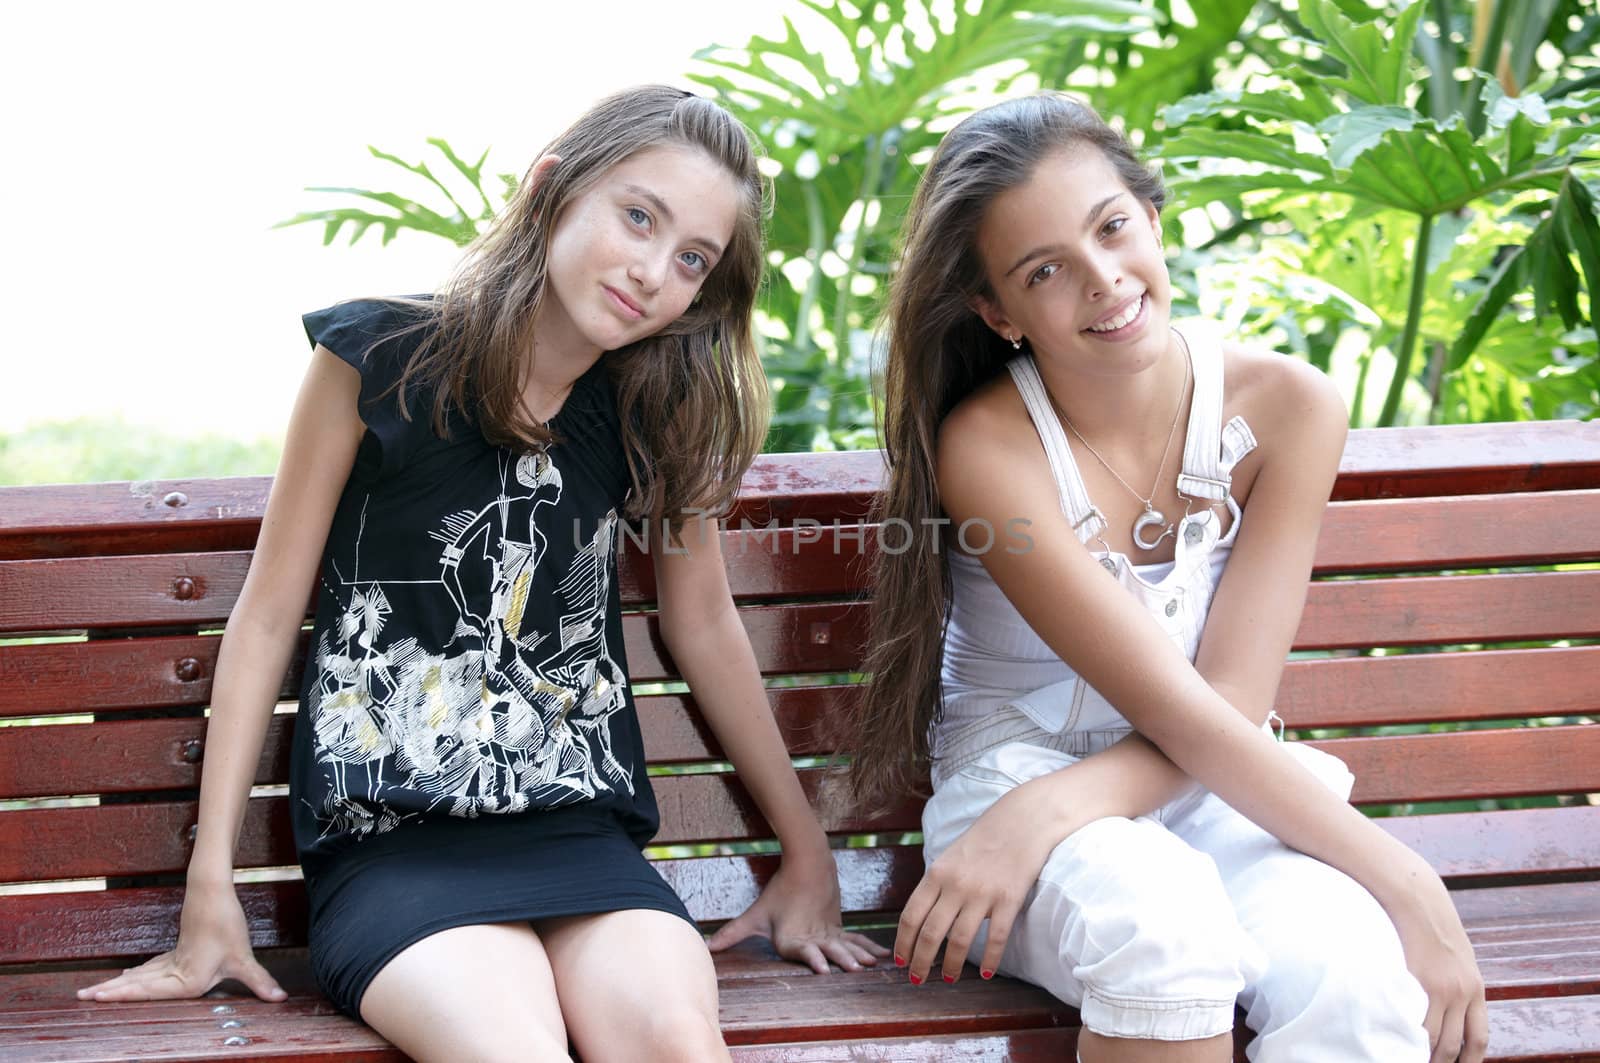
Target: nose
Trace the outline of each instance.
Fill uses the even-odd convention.
[[[1092,301],[1102,300],[1115,294],[1122,281],[1120,265],[1115,256],[1105,249],[1099,249],[1088,257],[1085,265],[1084,280],[1086,296]]]
[[[628,276],[644,294],[653,294],[661,288],[670,265],[670,254],[663,252],[651,251],[643,251],[634,261],[628,270]]]

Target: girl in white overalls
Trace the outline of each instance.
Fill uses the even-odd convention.
[[[1293,359],[1235,348],[1202,322],[1169,325],[1171,290],[1160,248],[1161,183],[1093,112],[1060,96],[1038,95],[981,110],[949,132],[925,172],[909,217],[889,303],[884,436],[891,477],[879,513],[924,532],[910,550],[879,552],[869,687],[851,782],[866,802],[889,801],[929,771],[934,789],[923,816],[927,873],[907,903],[896,940],[897,959],[920,985],[946,941],[940,977],[955,982],[965,961],[1039,984],[1082,1010],[1082,1060],[1230,1060],[1236,1004],[1256,1033],[1248,1052],[1256,1062],[1481,1060],[1487,1038],[1482,983],[1458,917],[1432,869],[1346,804],[1353,778],[1337,759],[1275,736],[1270,706],[1303,604],[1320,520],[1346,434],[1343,404],[1321,373]]]

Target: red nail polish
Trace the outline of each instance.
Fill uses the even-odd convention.
[[[980,971],[982,979],[988,980],[993,978],[995,973],[993,970],[985,969]]]
[[[897,967],[905,967],[907,964],[907,960],[898,954],[895,954],[893,958]]]
[[[943,979],[946,984],[954,984],[956,980],[955,977],[948,975],[944,975]]]
[[[914,985],[921,985],[923,981],[922,977],[912,972],[909,976],[910,983]]]

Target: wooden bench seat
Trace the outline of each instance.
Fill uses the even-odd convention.
[[[1380,824],[1424,854],[1450,884],[1489,987],[1493,1060],[1600,1060],[1600,804],[1600,578],[1600,425],[1549,423],[1353,432],[1317,553],[1317,574],[1276,707],[1291,727],[1347,761],[1358,777],[1354,801],[1396,808]],[[240,889],[257,949],[292,995],[277,1005],[229,992],[199,1001],[111,1005],[77,1002],[71,990],[174,941],[204,748],[204,714],[220,629],[241,586],[269,482],[251,478],[0,489],[0,919],[0,1060],[400,1059],[376,1034],[336,1014],[311,984],[304,955],[305,904],[287,822],[284,788],[300,664],[284,680],[239,846]],[[866,627],[872,533],[857,530],[882,476],[877,453],[764,456],[752,470],[724,541],[731,579],[785,735],[811,793],[823,786],[828,716],[853,707]],[[752,941],[718,958],[724,1030],[740,1061],[1071,1059],[1077,1013],[1037,989],[1004,979],[913,987],[895,970],[815,977]],[[651,565],[626,542],[621,574],[628,656],[662,811],[658,866],[708,926],[738,914],[776,864],[769,833],[682,690],[655,628]],[[884,929],[921,875],[918,800],[875,818],[829,813],[849,920]],[[1485,810],[1478,801],[1542,797],[1546,806]]]

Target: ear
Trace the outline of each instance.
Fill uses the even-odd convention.
[[[527,194],[531,195],[538,191],[549,175],[562,160],[560,156],[547,154],[538,158],[528,172],[525,182],[527,186]]]
[[[989,296],[977,295],[970,299],[968,305],[985,323],[993,331],[1009,342],[1016,338],[1020,338],[1020,332],[1013,325],[998,303]]]
[[[1145,204],[1147,215],[1158,245],[1163,243],[1163,231],[1159,211],[1152,202],[1146,201]]]

